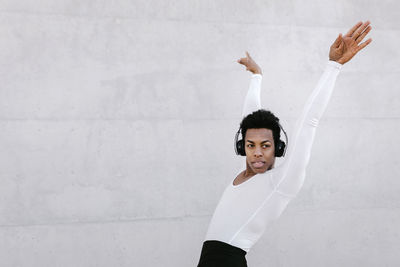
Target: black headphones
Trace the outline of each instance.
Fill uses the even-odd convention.
[[[279,122],[278,121],[278,125],[285,135],[286,142],[287,143],[283,142],[282,140],[279,140],[277,144],[275,146],[275,157],[282,157],[285,155],[286,151],[286,143],[289,144],[288,143],[288,138],[286,133],[282,126],[281,126]],[[246,156],[245,151],[245,146],[243,138],[243,133],[242,135],[242,139],[238,140],[238,137],[241,132],[242,129],[240,127],[235,136],[235,144],[234,149],[235,147],[235,152],[237,155]]]

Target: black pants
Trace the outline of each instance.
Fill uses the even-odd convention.
[[[247,267],[247,262],[245,256],[247,252],[239,248],[223,242],[215,240],[208,240],[204,241],[199,262],[198,267]]]

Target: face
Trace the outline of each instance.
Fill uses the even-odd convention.
[[[272,169],[275,161],[275,150],[272,130],[264,128],[259,129],[247,129],[245,137],[245,146],[247,171],[258,173],[263,173],[268,170]]]

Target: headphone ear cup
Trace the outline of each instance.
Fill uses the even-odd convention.
[[[283,141],[279,140],[279,142],[275,150],[275,156],[278,157],[282,157],[284,154],[286,144]]]
[[[246,155],[245,152],[244,144],[243,139],[239,140],[238,140],[236,144],[236,147],[238,155],[244,156]]]

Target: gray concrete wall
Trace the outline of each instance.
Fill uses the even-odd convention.
[[[0,266],[183,266],[196,266],[208,223],[226,183],[233,179],[233,172],[244,160],[233,154],[233,137],[240,121],[241,107],[251,75],[235,62],[247,49],[264,69],[262,101],[264,106],[274,111],[289,131],[326,63],[329,46],[339,32],[344,32],[359,20],[372,20],[374,42],[343,68],[330,103],[318,130],[305,184],[299,195],[247,255],[249,266],[400,266],[400,220],[399,141],[400,95],[398,81],[400,70],[400,20],[398,16],[400,2],[387,0],[291,1],[211,1],[161,0],[133,1],[1,0],[0,8]]]

